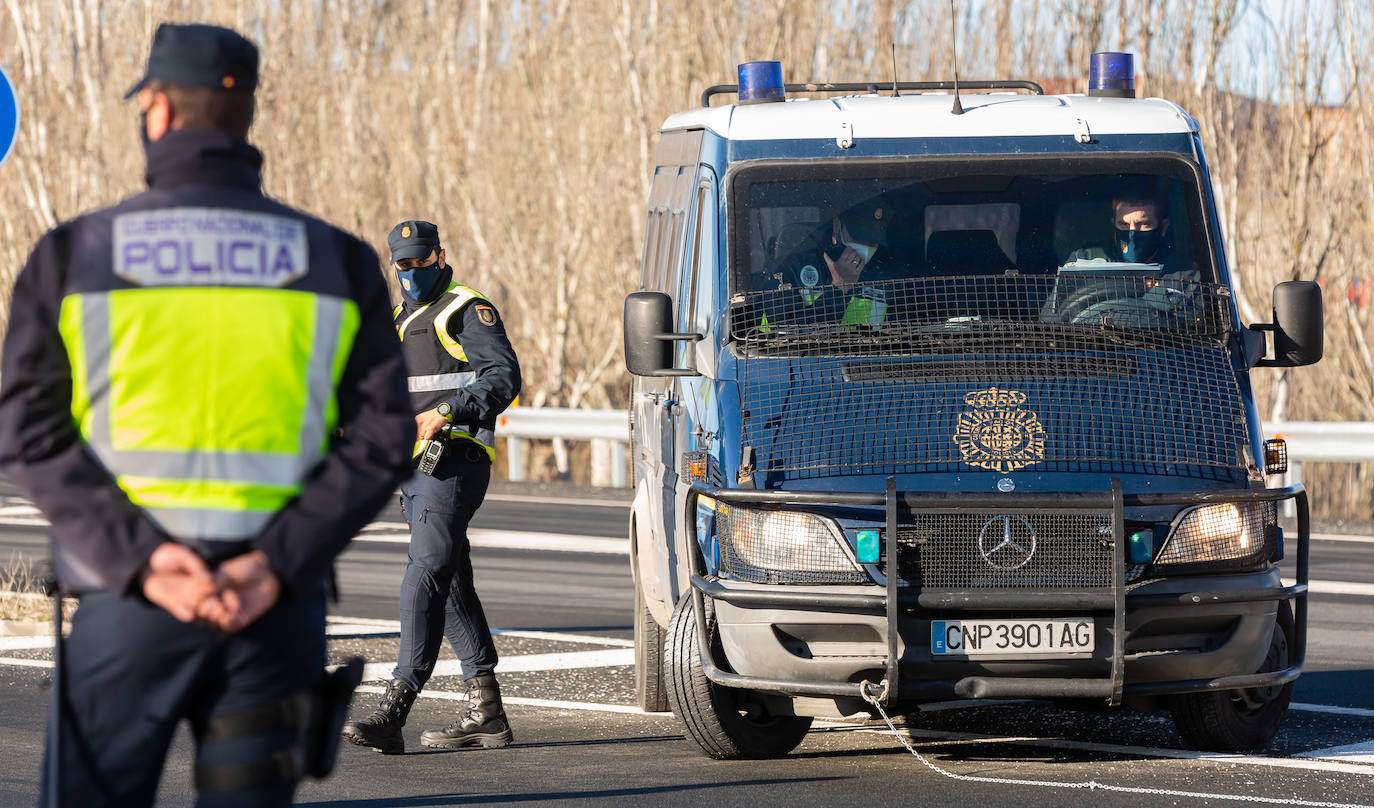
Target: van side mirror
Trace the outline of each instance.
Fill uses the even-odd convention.
[[[692,369],[674,369],[673,364],[673,343],[679,341],[697,341],[703,339],[703,335],[692,333],[673,333],[672,301],[668,295],[660,292],[635,292],[627,296],[624,305],[624,349],[626,366],[630,373],[641,376],[692,376],[701,374]]]
[[[1273,291],[1273,322],[1268,324],[1254,324],[1249,327],[1254,331],[1273,331],[1274,359],[1260,359],[1253,365],[1257,367],[1291,367],[1314,364],[1322,358],[1324,351],[1323,305],[1320,285],[1311,281],[1288,281],[1277,284]]]

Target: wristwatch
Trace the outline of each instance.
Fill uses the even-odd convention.
[[[451,419],[452,407],[449,402],[446,401],[439,404],[436,409],[437,413],[446,419]]]

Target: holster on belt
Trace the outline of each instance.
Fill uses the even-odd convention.
[[[316,685],[302,694],[306,702],[301,729],[301,748],[304,773],[316,779],[328,777],[335,765],[342,727],[346,720],[352,696],[363,677],[363,659],[354,656],[337,669],[324,675]]]

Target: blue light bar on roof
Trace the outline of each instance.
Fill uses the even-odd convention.
[[[1097,96],[1135,98],[1134,60],[1133,54],[1120,52],[1098,52],[1091,54],[1089,88],[1088,95]]]
[[[779,102],[785,100],[785,95],[781,64],[777,61],[754,61],[738,64],[738,99],[740,104],[749,104],[765,102]]]

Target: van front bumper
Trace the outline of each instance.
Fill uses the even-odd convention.
[[[1022,512],[1043,508],[1112,509],[1116,553],[1112,587],[1070,592],[976,591],[917,591],[889,574],[886,585],[768,585],[720,579],[707,574],[698,555],[691,552],[692,586],[703,673],[717,685],[801,696],[841,698],[861,696],[884,704],[950,698],[1101,698],[1114,705],[1129,697],[1275,686],[1295,680],[1302,671],[1305,657],[1309,527],[1308,499],[1301,485],[1275,489],[1124,495],[1116,484],[1111,494],[1006,495],[898,493],[890,480],[886,494],[749,491],[693,486],[687,498],[687,514],[695,513],[697,495],[705,495],[730,504],[811,505],[886,505],[889,535],[896,535],[898,509],[993,508]],[[1284,587],[1276,567],[1260,572],[1180,576],[1125,583],[1124,507],[1287,500],[1297,501],[1297,583]],[[1090,616],[1095,636],[1094,651],[1062,658],[974,657],[943,658],[931,654],[930,632],[932,619],[1049,619]],[[1279,600],[1295,601],[1295,631],[1286,669],[1258,673],[1267,652]],[[720,648],[713,653],[707,626],[708,599]],[[888,570],[897,570],[896,542],[885,542]]]

